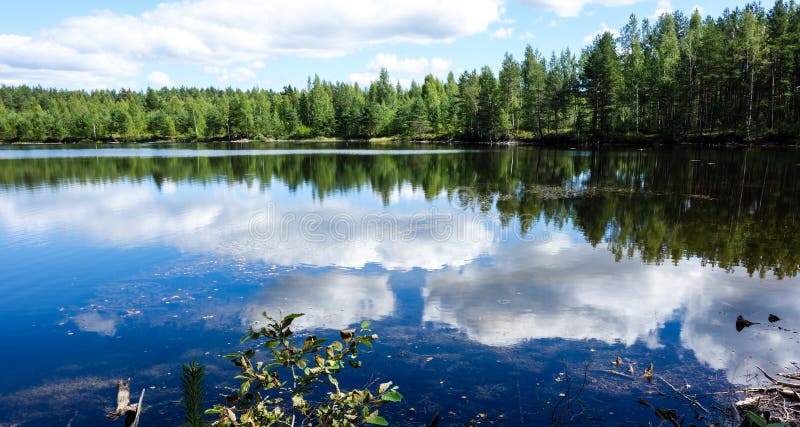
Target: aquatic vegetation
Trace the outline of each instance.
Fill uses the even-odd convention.
[[[184,406],[187,427],[201,427],[205,425],[203,408],[205,392],[205,366],[201,365],[196,361],[192,361],[191,363],[182,365],[182,384],[183,395],[182,399]]]
[[[361,389],[343,390],[336,377],[347,366],[354,368],[360,367],[359,346],[370,347],[378,337],[369,330],[370,321],[363,321],[358,330],[348,329],[340,331],[341,342],[337,340],[325,345],[326,340],[310,335],[301,342],[293,338],[292,322],[304,314],[290,314],[277,321],[263,313],[266,320],[264,326],[252,325],[240,342],[253,340],[269,354],[264,358],[257,357],[256,347],[226,356],[241,370],[239,387],[229,389],[232,393],[225,396],[226,404],[218,404],[205,412],[219,417],[213,424],[224,426],[305,425],[312,421],[319,426],[352,426],[364,424],[389,425],[377,409],[387,403],[400,401],[403,397],[390,382],[381,383],[373,392],[367,387]],[[314,392],[318,385],[325,385],[328,391],[325,399],[317,401]]]

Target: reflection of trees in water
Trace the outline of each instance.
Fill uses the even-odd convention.
[[[605,241],[617,259],[637,253],[647,262],[677,262],[682,258],[693,256],[728,270],[740,264],[749,272],[763,275],[770,271],[779,277],[796,275],[800,264],[800,242],[792,238],[800,232],[800,155],[794,150],[701,150],[693,149],[580,151],[519,147],[503,150],[421,155],[381,155],[367,156],[335,154],[177,158],[69,158],[0,160],[0,186],[33,188],[44,184],[89,183],[125,179],[135,181],[152,179],[157,185],[184,180],[200,183],[224,181],[257,185],[266,191],[274,178],[296,190],[309,185],[315,198],[323,199],[345,191],[368,188],[380,195],[386,205],[404,183],[423,190],[429,201],[445,192],[453,207],[488,212],[495,208],[503,225],[509,226],[515,219],[524,233],[539,221],[560,227],[571,222],[593,246]]]

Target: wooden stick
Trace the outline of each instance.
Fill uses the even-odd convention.
[[[741,393],[764,393],[775,392],[781,389],[778,387],[768,387],[770,388],[762,387],[757,388],[749,388],[734,390],[724,391],[705,393],[705,395],[726,395]]]
[[[135,417],[129,427],[138,427],[141,411],[142,413],[142,406],[143,398],[145,393],[145,389],[142,389],[138,403],[136,406],[137,408]]]
[[[121,416],[127,414],[126,425],[129,425],[128,420],[134,421],[132,415],[134,415],[138,420],[138,414],[142,399],[143,393],[138,404],[130,404],[130,377],[126,380],[117,380],[117,386],[118,390],[116,399],[117,403],[116,409],[107,413],[106,417],[111,420],[115,420]]]
[[[611,369],[604,369],[603,372],[612,374],[620,376],[631,380],[635,379],[635,378],[623,372]]]
[[[656,375],[656,377],[663,382],[670,388],[691,403],[699,408],[704,412],[708,414],[710,412],[706,408],[695,399],[689,396],[672,385],[665,379],[661,375]]]
[[[797,380],[800,380],[800,373],[778,373],[777,375],[785,378]]]
[[[756,365],[755,367],[769,380],[775,384],[793,388],[800,388],[800,384],[786,382],[778,380],[772,377],[763,370],[763,369]]]

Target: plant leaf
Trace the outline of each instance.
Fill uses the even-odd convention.
[[[372,424],[376,425],[387,426],[388,422],[383,418],[379,416],[375,415],[365,419],[364,422],[368,424]]]
[[[767,422],[764,418],[764,417],[751,411],[748,411],[745,413],[748,419],[759,427],[765,427],[767,426]]]
[[[294,313],[288,315],[284,317],[282,321],[281,328],[285,328],[289,326],[293,321],[295,319],[300,317],[304,315],[304,313]]]
[[[400,402],[403,398],[402,394],[393,390],[382,395],[380,399],[391,402]]]

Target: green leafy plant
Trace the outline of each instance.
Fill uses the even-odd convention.
[[[745,414],[748,419],[755,425],[759,427],[788,427],[788,424],[781,422],[769,422],[763,415],[750,411],[746,411]]]
[[[191,363],[182,365],[182,386],[183,394],[182,399],[184,406],[187,427],[201,427],[205,425],[203,406],[205,391],[204,387],[205,383],[205,366],[201,365],[196,361],[192,361]]]
[[[341,341],[336,340],[326,345],[326,340],[311,335],[300,341],[294,338],[294,333],[291,329],[292,322],[303,314],[290,314],[277,321],[263,313],[266,321],[263,327],[252,326],[241,341],[258,341],[257,347],[227,355],[242,372],[235,378],[240,381],[239,388],[229,388],[230,394],[225,395],[225,404],[216,405],[205,413],[219,416],[213,425],[228,426],[292,426],[296,425],[351,426],[365,424],[388,425],[387,421],[379,415],[378,408],[387,403],[401,401],[403,397],[390,382],[381,383],[375,390],[365,389],[342,390],[336,377],[347,367],[359,368],[362,362],[358,360],[360,346],[372,347],[378,337],[369,330],[370,323],[364,320],[359,329],[340,330]],[[318,385],[327,387],[324,400],[314,402],[310,395]]]

